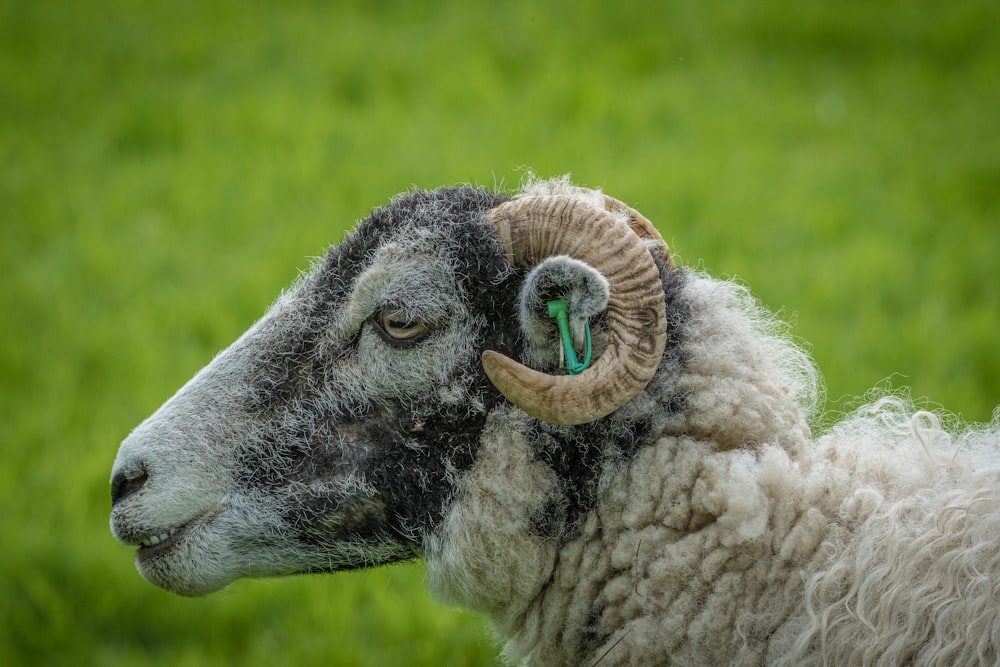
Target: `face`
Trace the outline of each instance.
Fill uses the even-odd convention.
[[[239,577],[280,575],[368,566],[421,555],[422,538],[440,519],[459,475],[473,463],[486,416],[501,398],[485,377],[478,359],[483,349],[512,350],[518,338],[507,330],[516,317],[514,297],[504,285],[513,278],[483,215],[501,200],[486,192],[466,188],[408,195],[379,210],[271,307],[262,319],[205,368],[123,442],[114,465],[111,529],[118,540],[137,547],[136,565],[144,577],[167,590],[194,595],[211,592]]]

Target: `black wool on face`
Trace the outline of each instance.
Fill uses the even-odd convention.
[[[438,523],[452,494],[455,477],[473,463],[486,416],[503,399],[486,377],[478,358],[485,348],[516,355],[522,340],[515,326],[518,275],[509,269],[492,227],[485,223],[485,214],[505,198],[474,188],[454,188],[431,192],[411,192],[372,212],[340,245],[333,247],[299,288],[297,309],[304,312],[294,337],[284,336],[280,347],[258,357],[259,370],[248,406],[262,421],[255,445],[244,448],[238,468],[245,484],[279,495],[283,486],[295,485],[294,504],[286,510],[286,521],[305,543],[314,545],[375,539],[400,545],[394,553],[418,554],[421,535]],[[372,265],[374,248],[424,237],[431,239],[436,256],[453,269],[458,292],[451,297],[466,309],[465,319],[474,323],[474,352],[436,385],[418,392],[374,400],[358,395],[337,395],[335,366],[352,362],[360,344],[360,334],[348,335],[332,350],[327,331],[348,303],[359,277]],[[355,496],[347,496],[342,486],[327,481],[351,476]],[[406,350],[409,355],[423,354],[423,341]],[[336,396],[337,405],[330,405],[330,395]]]

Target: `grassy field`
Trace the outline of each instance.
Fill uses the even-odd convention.
[[[508,3],[288,2],[278,11],[261,3],[92,1],[76,3],[0,0],[0,408],[0,665],[488,665],[496,652],[479,617],[435,604],[423,590],[419,563],[359,573],[235,584],[223,593],[197,601],[170,596],[143,582],[107,530],[110,466],[122,437],[255,319],[286,284],[371,208],[401,190],[463,182],[514,187],[527,165],[543,176],[566,173],[634,204],[657,224],[683,263],[742,279],[807,341],[826,378],[831,410],[840,410],[884,379],[974,421],[990,419],[1000,390],[1000,3],[919,1],[683,2],[514,2]]]

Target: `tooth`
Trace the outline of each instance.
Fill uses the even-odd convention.
[[[140,545],[148,547],[154,546],[169,540],[174,536],[178,529],[177,527],[172,527],[159,534],[150,536],[141,540]]]

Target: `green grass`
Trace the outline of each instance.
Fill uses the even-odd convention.
[[[91,1],[83,3],[0,1],[0,313],[0,370],[3,428],[0,432],[0,664],[126,665],[313,664],[358,665],[486,665],[495,652],[479,618],[435,604],[423,591],[420,565],[288,580],[237,583],[224,593],[197,601],[170,596],[138,579],[129,550],[114,543],[107,529],[109,467],[122,437],[258,316],[286,283],[371,208],[401,190],[462,182],[514,185],[527,165],[543,176],[566,173],[635,204],[658,225],[683,262],[742,279],[813,347],[835,411],[885,378],[972,420],[987,420],[1000,398],[1000,129],[1000,3],[980,2],[697,2],[517,2],[486,5],[394,2],[286,3],[279,12],[260,3]]]

